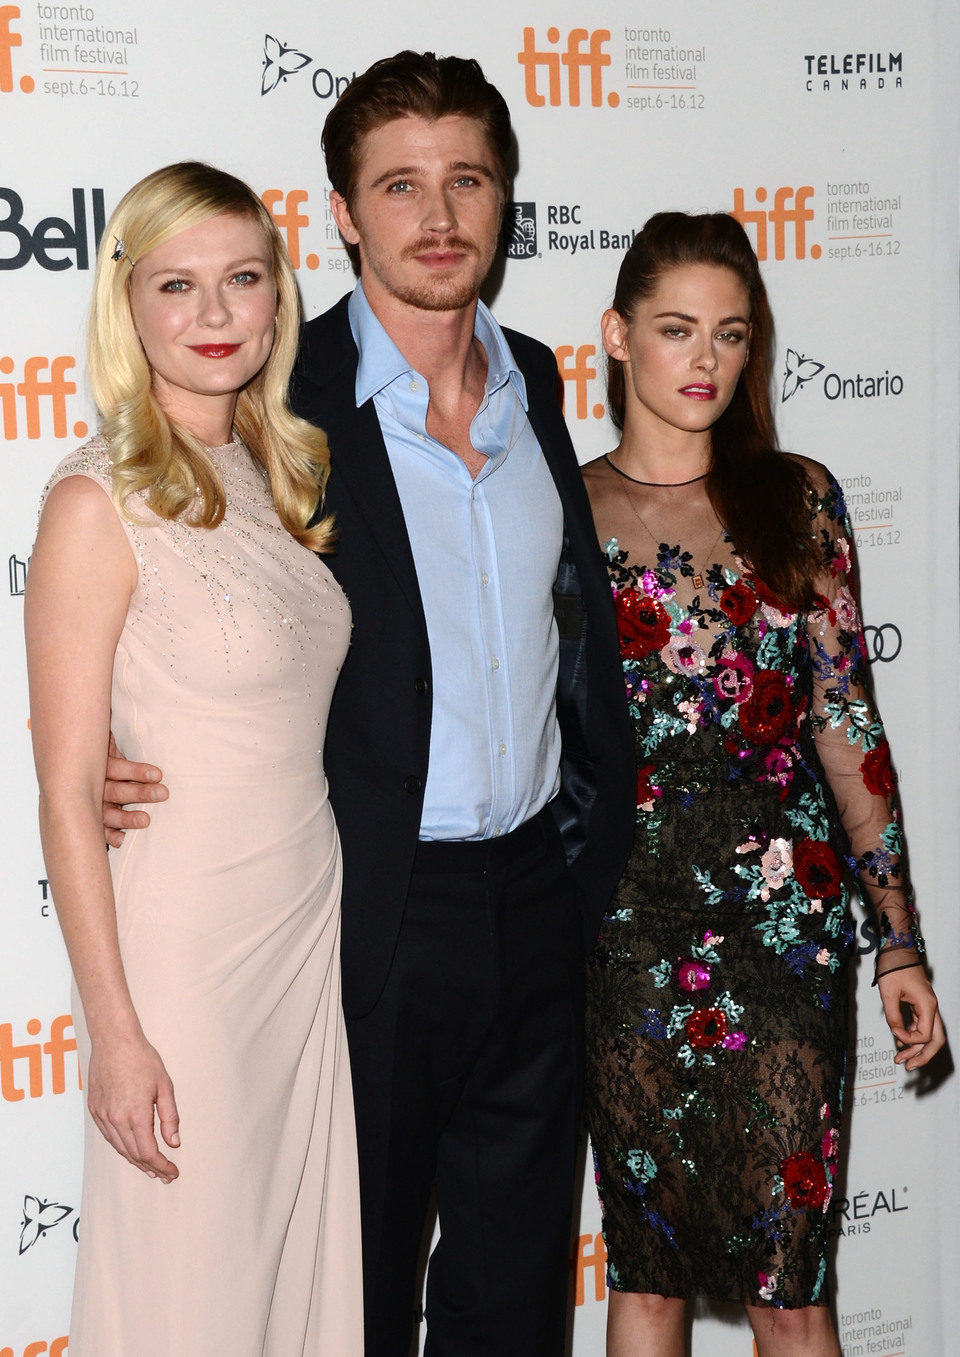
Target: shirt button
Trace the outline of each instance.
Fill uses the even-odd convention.
[[[505,743],[501,742],[498,747],[499,753],[503,757],[507,751],[507,747]]]
[[[417,392],[420,388],[420,383],[415,379],[410,381],[409,386],[409,390],[412,392]]]
[[[501,834],[501,830],[499,827],[494,829],[492,837],[499,837]]]
[[[417,695],[425,695],[428,690],[428,682],[426,678],[422,676],[418,676],[414,682],[414,690]]]
[[[489,576],[486,572],[482,572],[481,577],[481,581],[484,586],[487,586],[489,582]]]
[[[491,668],[494,670],[498,670],[500,666],[499,658],[493,657],[491,664]]]
[[[416,795],[421,791],[423,786],[421,778],[415,775],[411,775],[406,778],[403,785],[406,792],[411,795]]]

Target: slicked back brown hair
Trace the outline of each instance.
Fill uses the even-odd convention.
[[[621,265],[612,307],[629,324],[638,303],[652,295],[662,277],[672,269],[692,265],[728,268],[740,279],[748,295],[751,328],[748,361],[730,403],[711,429],[712,448],[707,487],[711,502],[740,554],[749,561],[757,575],[795,609],[809,608],[813,600],[816,557],[810,532],[808,484],[802,465],[778,452],[771,396],[774,343],[773,317],[754,250],[741,224],[726,213],[692,215],[680,212],[664,212],[652,216],[635,238]],[[616,427],[622,431],[626,399],[624,363],[608,358],[608,409]]]
[[[510,114],[503,96],[485,77],[478,61],[453,56],[437,57],[434,53],[405,50],[373,64],[346,87],[327,117],[322,134],[322,144],[330,183],[352,209],[365,134],[398,118],[416,116],[432,121],[446,116],[457,115],[476,119],[483,127],[494,161],[501,196],[506,197],[513,145]]]

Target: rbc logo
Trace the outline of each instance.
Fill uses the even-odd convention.
[[[773,229],[773,258],[783,260],[786,256],[787,227],[792,227],[793,258],[803,259],[807,256],[806,237],[806,224],[814,220],[814,210],[806,205],[815,192],[811,186],[779,187],[775,190],[773,208],[764,207],[768,199],[768,190],[762,186],[755,189],[755,203],[762,205],[757,209],[746,209],[743,187],[734,188],[734,204],[731,215],[748,230],[750,226],[755,228],[754,246],[758,259],[762,262],[768,259],[768,223]],[[822,250],[820,244],[813,244],[809,251],[810,257],[817,260],[821,257]]]
[[[22,46],[22,35],[12,27],[13,21],[20,19],[20,8],[13,5],[0,5],[0,93],[9,93],[14,91],[14,77],[12,55],[13,49]],[[31,93],[36,88],[33,76],[23,75],[18,82],[20,90],[25,93]]]
[[[527,102],[534,107],[561,105],[563,81],[561,67],[566,67],[566,87],[567,101],[572,108],[581,105],[581,70],[589,71],[589,101],[592,108],[603,105],[603,69],[611,64],[611,56],[603,50],[611,35],[609,30],[577,28],[570,30],[565,51],[537,50],[535,32],[531,26],[523,29],[523,48],[518,54],[518,61],[524,69],[524,89]],[[547,43],[555,47],[560,43],[560,29],[551,26],[546,33]],[[537,72],[539,67],[545,67],[547,74],[547,94],[543,95],[538,86]],[[619,105],[620,95],[612,90],[606,97],[606,102],[611,108]]]
[[[512,202],[507,205],[503,233],[504,247],[507,257],[515,259],[526,259],[536,257],[538,248],[536,203],[532,202]]]

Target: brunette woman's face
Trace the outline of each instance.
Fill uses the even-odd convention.
[[[702,433],[713,425],[730,403],[749,354],[750,310],[747,288],[737,273],[727,267],[701,264],[675,266],[661,275],[651,296],[638,302],[628,323],[614,310],[607,310],[602,321],[605,350],[625,365],[626,418],[637,424],[638,429]]]

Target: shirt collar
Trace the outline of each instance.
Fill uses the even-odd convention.
[[[350,328],[359,353],[354,399],[358,408],[398,378],[414,371],[375,315],[363,292],[362,284],[359,280],[348,303]],[[525,411],[528,407],[525,379],[517,366],[501,328],[483,302],[478,301],[474,334],[480,341],[487,355],[488,367],[485,389],[487,397],[509,381]]]

